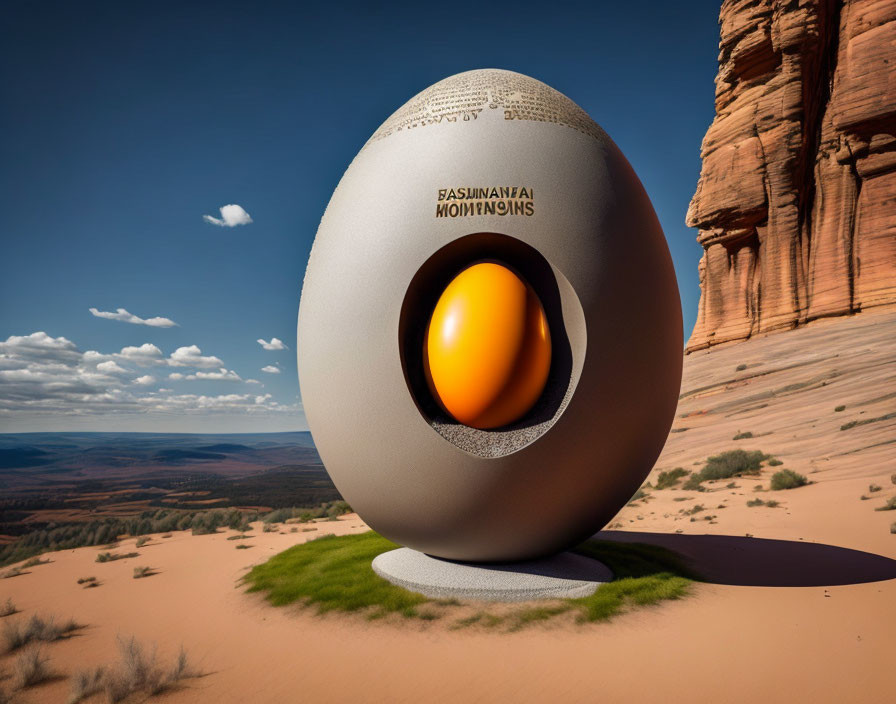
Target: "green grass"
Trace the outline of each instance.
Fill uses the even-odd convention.
[[[277,606],[299,603],[314,608],[320,613],[335,611],[364,613],[370,620],[393,614],[425,620],[440,618],[444,612],[436,610],[463,605],[456,600],[431,599],[393,585],[375,574],[370,563],[377,554],[399,547],[373,531],[361,534],[341,536],[327,536],[291,547],[252,569],[244,578],[250,592],[262,592],[271,604]],[[663,600],[678,599],[686,595],[694,577],[674,553],[657,546],[590,540],[577,547],[575,551],[603,562],[614,572],[614,580],[599,587],[593,595],[584,598],[559,600],[536,606],[521,606],[508,614],[497,615],[484,610],[455,621],[450,628],[462,628],[474,625],[489,627],[500,626],[512,631],[574,611],[579,622],[605,621],[626,608],[655,604]]]
[[[659,472],[656,484],[656,489],[660,490],[670,488],[679,484],[680,480],[690,472],[680,467],[678,467],[671,470]]]
[[[772,476],[770,486],[772,490],[785,490],[792,489],[807,485],[808,481],[805,476],[788,469],[784,469],[777,472]]]

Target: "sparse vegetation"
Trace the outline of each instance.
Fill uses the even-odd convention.
[[[878,417],[860,420],[854,420],[841,425],[840,430],[843,431],[851,429],[855,427],[890,419],[896,418],[896,412]]]
[[[737,365],[736,370],[737,371],[743,371],[747,369],[747,365],[742,363],[742,364]]]
[[[769,458],[767,464],[772,467],[779,466],[783,464],[783,463],[784,462],[779,459],[772,457],[773,458]]]
[[[61,623],[57,623],[54,617],[45,618],[38,615],[34,615],[26,621],[12,622],[4,622],[3,637],[6,652],[13,652],[35,641],[50,642],[58,640],[83,627],[70,619]]]
[[[847,406],[843,405],[839,405],[835,407],[834,411],[837,412],[841,412],[845,410]]]
[[[772,490],[785,490],[797,488],[808,484],[807,478],[803,475],[788,469],[784,469],[777,472],[772,476],[770,486]]]
[[[1,577],[5,579],[16,577],[26,573],[25,572],[20,565],[5,572]]]
[[[229,536],[228,535],[227,540],[230,541],[247,539],[251,538],[251,536],[243,534],[239,534],[235,535]]]
[[[709,457],[700,471],[691,475],[683,488],[694,490],[703,490],[702,482],[710,480],[724,479],[749,475],[759,475],[762,462],[771,457],[760,451],[748,451],[740,449],[731,450]]]
[[[891,524],[890,529],[890,533],[892,534],[896,534],[896,522],[895,522]]]
[[[248,549],[252,547],[253,546],[243,543],[236,545],[236,549]]]
[[[642,499],[646,498],[649,494],[643,488],[639,488],[627,503],[627,505],[631,505]]]
[[[263,523],[263,532],[266,533],[274,532],[278,532],[279,528],[278,524],[270,523]]]
[[[735,440],[745,439],[749,439],[754,437],[752,432],[748,431],[744,432],[738,431],[733,437],[732,439]]]
[[[22,568],[30,568],[46,564],[48,564],[52,561],[48,559],[41,559],[38,557],[33,557],[22,564]]]
[[[705,510],[704,506],[700,504],[696,504],[689,509],[685,510],[683,508],[682,512],[686,515],[694,515]]]
[[[776,500],[771,500],[765,501],[760,498],[755,498],[747,501],[746,505],[750,507],[766,506],[772,508],[778,507],[781,504]]]
[[[0,606],[0,617],[4,617],[12,615],[18,612],[18,610],[11,598],[7,598],[6,602]]]
[[[139,553],[135,552],[125,553],[119,553],[119,554],[107,552],[100,552],[97,556],[95,560],[98,563],[102,563],[132,558],[139,556]]]
[[[102,666],[91,669],[77,671],[71,678],[71,691],[67,704],[76,704],[86,698],[103,691],[104,687],[105,669]]]
[[[105,691],[107,701],[113,704],[124,700],[134,694],[140,693],[151,697],[173,688],[183,679],[198,676],[189,668],[187,655],[182,647],[174,663],[166,668],[158,663],[155,646],[148,650],[133,637],[127,639],[119,637],[120,662],[108,669],[98,669],[88,675],[88,683]],[[76,687],[73,682],[73,700]]]
[[[884,505],[875,509],[877,511],[883,511],[896,510],[896,496],[891,496]]]
[[[656,484],[656,489],[660,490],[670,488],[679,484],[681,479],[691,472],[680,467],[678,467],[671,470],[659,472]]]
[[[135,546],[136,548],[140,548],[146,545],[150,541],[149,537],[145,536],[141,536],[136,539]]]
[[[85,588],[90,588],[99,586],[99,582],[95,576],[90,576],[88,577],[83,577],[78,579],[77,583]]]
[[[874,493],[878,492],[882,490],[882,487],[873,483],[869,485],[869,493]]]
[[[150,576],[155,574],[150,566],[139,566],[134,568],[133,573],[133,578],[138,579]]]
[[[43,682],[55,676],[49,665],[49,657],[44,655],[42,648],[36,645],[32,645],[16,658],[14,665],[14,683],[17,688],[24,689]]]

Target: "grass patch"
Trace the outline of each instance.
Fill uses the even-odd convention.
[[[690,473],[689,471],[680,467],[678,467],[671,470],[659,472],[656,484],[656,489],[660,490],[670,488],[679,484],[681,479]]]
[[[125,559],[133,558],[139,556],[139,553],[135,552],[125,553],[120,553],[102,552],[97,555],[95,562],[99,563],[103,563]]]
[[[431,599],[393,585],[372,572],[371,562],[376,555],[399,546],[373,532],[361,534],[341,536],[328,536],[292,547],[253,568],[244,578],[250,592],[263,592],[270,603],[276,606],[298,603],[315,608],[320,614],[332,611],[365,613],[369,619],[378,619],[390,614],[430,621],[443,615],[436,609],[462,605],[456,600]],[[486,609],[455,621],[450,628],[463,628],[475,625],[489,628],[500,626],[512,631],[574,611],[579,622],[605,621],[626,608],[647,605],[684,596],[694,578],[674,553],[655,546],[591,540],[577,547],[575,551],[603,562],[614,572],[615,580],[600,586],[592,596],[535,606],[522,606],[506,614],[495,614]],[[434,608],[420,608],[428,604]]]
[[[860,426],[889,419],[896,418],[896,411],[879,417],[860,420],[854,420],[840,426],[840,430],[843,431],[851,429]]]
[[[772,467],[779,466],[783,464],[783,461],[780,460],[776,458],[772,457],[772,458],[768,459],[768,465]]]
[[[845,410],[847,406],[843,405],[839,405],[835,407],[834,411],[837,412],[841,412]]]
[[[736,441],[742,439],[750,439],[754,437],[752,432],[748,431],[742,432],[738,430],[736,434],[732,439]]]
[[[784,469],[775,473],[771,479],[770,488],[775,491],[792,489],[807,485],[808,481],[805,476],[788,469]]]

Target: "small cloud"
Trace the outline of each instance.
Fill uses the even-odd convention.
[[[216,372],[205,372],[199,371],[185,377],[186,380],[212,380],[235,381],[241,381],[242,379],[233,371],[222,367]]]
[[[144,375],[135,379],[134,382],[135,384],[144,386],[152,384],[156,381],[155,377],[148,375]]]
[[[251,379],[247,379],[246,382],[248,384],[261,384],[261,382],[253,378],[249,378]]]
[[[164,317],[156,317],[145,319],[139,317],[129,312],[123,308],[118,308],[116,312],[101,311],[93,307],[88,310],[93,316],[101,318],[120,321],[135,324],[166,328],[177,326],[176,322]]]
[[[268,365],[260,369],[263,372],[273,374],[279,374],[281,370],[277,367],[272,365]]]
[[[203,215],[203,219],[207,222],[222,227],[235,227],[241,225],[246,225],[253,222],[251,217],[240,205],[234,204],[228,204],[220,208],[221,218],[217,218],[210,215]]]
[[[281,340],[273,336],[269,342],[262,339],[258,339],[257,342],[262,346],[264,350],[270,351],[283,350],[288,348]]]
[[[194,345],[177,348],[169,357],[169,365],[177,367],[182,366],[187,366],[201,368],[219,368],[223,367],[223,361],[214,356],[203,356],[199,347]]]
[[[180,373],[171,373],[168,378],[175,381],[184,379],[184,374]]]
[[[142,366],[161,363],[163,355],[162,351],[156,346],[150,343],[145,343],[139,347],[133,346],[123,347],[118,356],[124,359]]]
[[[126,370],[120,366],[114,361],[109,360],[97,364],[96,369],[104,373],[126,373]]]

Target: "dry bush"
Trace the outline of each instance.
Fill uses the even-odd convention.
[[[15,605],[11,598],[8,598],[4,604],[0,606],[0,617],[4,617],[9,616],[15,614],[18,610]]]
[[[44,618],[38,615],[33,615],[28,621],[10,622],[4,624],[3,636],[6,652],[12,652],[34,641],[51,642],[57,640],[82,627],[71,619],[58,624],[54,617]]]
[[[147,566],[139,566],[134,568],[133,574],[133,578],[136,579],[152,576],[154,573],[151,567]]]
[[[175,686],[181,679],[197,676],[190,669],[186,653],[182,647],[173,665],[167,669],[157,663],[155,646],[149,651],[133,637],[127,639],[119,637],[118,644],[121,657],[120,662],[103,676],[103,685],[108,701],[114,704],[137,692],[142,692],[150,696],[154,696]]]
[[[16,659],[14,666],[14,681],[17,688],[23,689],[41,683],[55,675],[49,666],[49,657],[45,656],[39,646],[31,646]]]
[[[142,536],[137,538],[135,543],[135,547],[138,548],[142,547],[148,543],[150,539],[146,536]]]
[[[71,678],[71,692],[66,704],[76,704],[82,700],[104,690],[105,669],[101,666],[90,670],[82,670],[75,673]]]

